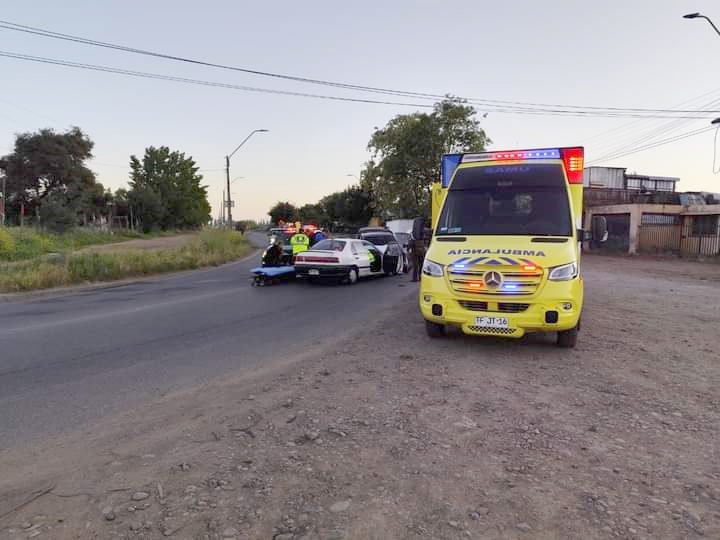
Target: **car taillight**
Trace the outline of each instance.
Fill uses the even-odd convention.
[[[584,147],[575,147],[573,148],[562,148],[561,153],[564,166],[569,184],[583,184],[584,154]]]

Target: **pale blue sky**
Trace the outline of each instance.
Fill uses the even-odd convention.
[[[0,19],[134,47],[248,68],[370,86],[489,99],[595,106],[667,108],[708,93],[687,106],[694,109],[720,97],[720,81],[714,68],[720,55],[720,38],[704,20],[683,20],[685,12],[701,11],[720,24],[720,5],[709,0],[519,1],[329,1],[280,2],[135,0],[92,2],[78,0],[5,2]],[[366,145],[374,127],[384,125],[393,115],[414,111],[411,107],[333,102],[142,79],[0,58],[3,76],[0,98],[0,154],[11,150],[14,133],[52,127],[60,130],[78,124],[96,143],[92,167],[103,184],[114,189],[126,184],[129,154],[141,154],[147,145],[166,145],[193,155],[204,173],[216,217],[224,183],[224,158],[252,129],[265,128],[271,132],[257,135],[233,157],[230,175],[247,177],[234,183],[235,217],[261,218],[272,204],[280,199],[302,204],[349,185],[368,157]],[[626,126],[631,120],[518,115],[492,112],[482,122],[496,149],[585,144],[588,161],[627,145],[669,120],[646,120]],[[0,50],[73,61],[226,83],[336,95],[352,95],[345,91],[184,64],[22,34],[0,28]],[[649,174],[681,177],[681,189],[720,191],[720,177],[712,174],[713,131],[693,138],[603,163]],[[679,125],[673,135],[705,126],[720,113]]]

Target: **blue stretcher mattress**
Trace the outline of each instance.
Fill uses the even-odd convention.
[[[295,271],[294,266],[277,266],[275,267],[270,266],[266,267],[259,267],[251,269],[251,273],[258,275],[263,275],[269,277],[276,277],[287,274],[294,273]]]

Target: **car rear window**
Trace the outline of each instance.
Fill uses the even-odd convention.
[[[395,237],[391,234],[381,233],[376,233],[372,234],[364,234],[361,239],[368,241],[377,246],[382,246],[386,245],[391,242],[395,241]]]
[[[313,252],[316,250],[321,251],[343,251],[347,242],[343,241],[344,240],[326,239],[319,242],[312,247]]]

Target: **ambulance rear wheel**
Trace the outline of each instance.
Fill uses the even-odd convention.
[[[578,327],[569,330],[563,331],[558,332],[557,339],[557,345],[561,348],[571,348],[575,347],[577,342],[578,336]]]
[[[429,321],[426,320],[425,323],[427,333],[429,337],[434,338],[439,338],[445,336],[445,327],[446,326]]]

